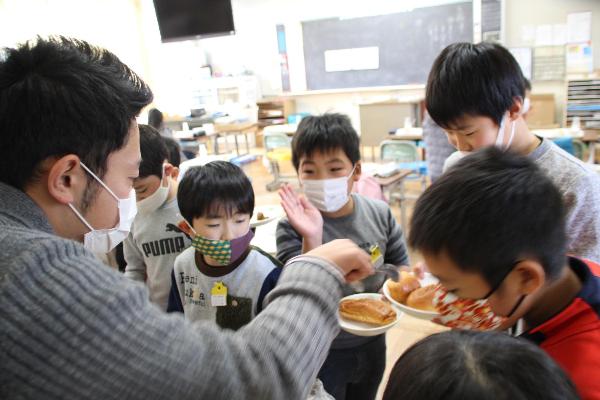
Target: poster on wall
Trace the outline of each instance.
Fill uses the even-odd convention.
[[[586,43],[568,44],[566,51],[566,57],[567,73],[571,74],[584,73],[591,73],[593,70],[593,62],[592,45],[590,41]]]

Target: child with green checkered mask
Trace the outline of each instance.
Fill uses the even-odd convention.
[[[281,270],[279,262],[261,250],[249,245],[254,235],[250,229],[250,219],[254,210],[254,193],[249,179],[239,167],[227,162],[217,161],[188,170],[180,183],[177,198],[193,245],[175,260],[168,311],[181,311],[189,320],[214,320],[222,327],[236,329],[244,325],[260,312],[265,295],[275,286]]]

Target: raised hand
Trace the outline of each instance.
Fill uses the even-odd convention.
[[[286,213],[288,219],[293,228],[302,236],[305,241],[310,241],[319,246],[322,242],[323,219],[319,210],[313,205],[302,195],[297,195],[288,183],[280,188],[279,193],[281,200],[281,204]]]

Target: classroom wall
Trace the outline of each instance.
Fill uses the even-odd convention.
[[[152,0],[0,0],[0,46],[10,46],[38,35],[59,34],[78,37],[110,49],[150,83],[156,95],[156,102],[162,109],[189,110],[186,91],[192,84],[191,79],[198,67],[210,62],[216,72],[225,75],[235,75],[244,72],[254,73],[258,77],[262,94],[267,96],[281,94],[280,68],[275,31],[275,24],[284,24],[286,28],[289,66],[293,93],[303,93],[306,87],[303,58],[301,21],[333,17],[347,18],[403,11],[415,6],[434,6],[463,0],[406,0],[400,1],[378,0],[303,0],[232,0],[237,35],[185,42],[161,44]],[[505,0],[504,38],[506,47],[517,47],[531,45],[522,41],[522,27],[549,24],[565,23],[569,12],[593,11],[592,40],[595,45],[594,58],[595,68],[600,68],[600,0]],[[357,126],[357,105],[364,102],[382,100],[388,97],[423,96],[423,88],[412,88],[408,90],[381,91],[366,91],[355,90],[344,93],[304,93],[295,97],[298,111],[317,113],[328,111],[339,111],[349,114]],[[555,93],[557,122],[562,122],[566,92],[565,82],[536,82],[532,83],[534,93]]]
[[[306,88],[301,37],[301,21],[339,16],[356,5],[355,15],[403,11],[399,5],[404,2],[363,1],[350,3],[342,0],[308,0],[301,2],[290,0],[232,0],[237,33],[235,37],[208,39],[200,42],[213,63],[240,70],[246,69],[255,72],[259,77],[263,95],[276,95],[281,93],[281,85],[274,25],[282,22],[286,27],[289,66],[293,93],[303,92]],[[600,68],[600,0],[505,0],[504,11],[504,44],[508,47],[519,47],[532,45],[521,40],[523,26],[566,23],[568,12],[592,11],[592,40],[595,45],[594,64],[596,69]],[[298,111],[316,113],[327,111],[340,111],[350,115],[357,127],[358,103],[378,100],[388,97],[399,97],[425,95],[423,90],[412,88],[408,90],[380,91],[316,94],[304,93],[295,97]],[[565,82],[534,81],[533,93],[551,93],[555,95],[556,105],[556,123],[562,123],[566,93]],[[453,2],[441,0],[417,3],[422,6],[430,6]]]

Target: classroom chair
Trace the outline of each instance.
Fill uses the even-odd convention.
[[[414,200],[426,189],[427,183],[427,170],[426,163],[421,160],[419,150],[417,146],[413,141],[395,140],[384,140],[380,145],[380,155],[381,161],[389,161],[396,162],[399,169],[406,169],[415,171],[389,190],[389,196],[390,202],[395,201],[399,202],[401,213],[401,225],[405,230],[407,226],[405,200]],[[420,190],[417,196],[406,194],[405,182],[411,180],[420,182]]]
[[[553,138],[552,140],[556,145],[572,155],[574,155],[573,141],[573,137],[556,137],[558,138]]]
[[[574,152],[574,156],[581,160],[584,160],[584,155],[587,146],[580,140],[578,139],[573,139],[572,143]]]
[[[567,152],[581,160],[584,160],[584,153],[586,149],[586,146],[581,140],[570,137],[561,137],[552,139],[553,142]]]
[[[293,179],[297,175],[285,175],[281,174],[280,163],[291,161],[292,157],[291,152],[291,140],[285,133],[277,132],[270,132],[265,129],[263,140],[265,151],[264,157],[268,162],[268,167],[269,171],[273,176],[273,180],[265,186],[268,191],[277,190],[283,182],[289,179]]]

